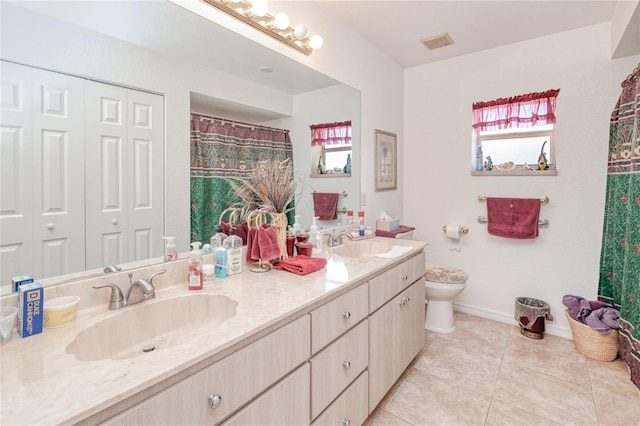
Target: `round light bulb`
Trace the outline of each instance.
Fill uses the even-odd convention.
[[[268,7],[266,1],[267,0],[254,0],[252,4],[251,11],[252,14],[256,16],[264,16],[266,15],[268,11]]]
[[[304,39],[307,33],[307,30],[305,26],[301,25],[296,25],[293,30],[293,34],[296,39],[300,40]]]
[[[279,29],[284,30],[288,28],[289,26],[290,20],[287,14],[282,12],[281,12],[277,14],[276,15],[274,19],[274,26]]]
[[[320,49],[323,45],[323,40],[321,36],[319,35],[312,35],[309,41],[309,46],[313,49]]]

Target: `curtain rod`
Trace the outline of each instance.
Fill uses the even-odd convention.
[[[289,133],[289,129],[283,129],[271,127],[253,123],[245,122],[219,117],[217,117],[201,113],[195,112],[191,112],[192,116],[196,115],[201,118],[209,119],[213,121],[215,120],[220,121],[223,125],[227,124],[231,124],[233,126],[238,126],[245,127],[253,129],[257,128],[262,129],[280,132]]]

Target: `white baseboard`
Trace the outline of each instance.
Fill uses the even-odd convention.
[[[484,318],[511,325],[518,325],[518,322],[513,317],[513,313],[509,314],[502,312],[496,311],[460,303],[453,302],[454,311],[456,311]],[[555,336],[573,340],[571,331],[568,327],[564,327],[545,321],[545,333]]]

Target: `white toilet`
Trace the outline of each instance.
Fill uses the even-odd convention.
[[[458,295],[465,289],[468,276],[464,271],[458,269],[433,265],[427,265],[424,276],[425,280],[425,296],[426,310],[425,329],[440,333],[453,333],[455,328],[452,303],[452,299]]]

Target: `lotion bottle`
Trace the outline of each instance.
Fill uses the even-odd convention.
[[[241,238],[236,235],[236,228],[231,228],[229,232],[230,235],[224,240],[223,247],[226,248],[227,262],[227,267],[226,274],[229,275],[237,274],[242,272],[242,249],[243,243]]]
[[[166,262],[174,260],[177,260],[178,256],[175,241],[175,236],[166,236],[162,238],[165,240],[165,248],[164,261]]]
[[[188,267],[188,286],[189,290],[202,290],[203,286],[202,256],[200,248],[201,242],[191,242],[192,249]]]
[[[313,217],[311,226],[309,232],[310,237],[309,238],[309,243],[315,246],[316,245],[318,229],[317,222],[316,222],[319,217]]]
[[[227,278],[227,250],[223,245],[215,249],[215,276],[218,278]]]
[[[227,235],[223,233],[223,230],[221,226],[217,225],[215,229],[215,234],[211,237],[210,242],[213,251],[214,251],[219,247],[223,246],[223,242],[228,238]]]

